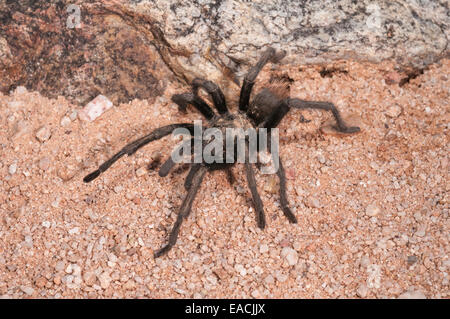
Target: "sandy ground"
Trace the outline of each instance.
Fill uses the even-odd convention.
[[[344,114],[358,114],[362,133],[345,137],[323,134],[319,129],[332,116],[321,111],[292,111],[280,124],[281,154],[287,171],[288,197],[299,224],[289,224],[279,208],[278,187],[273,176],[258,174],[257,178],[268,221],[266,229],[258,230],[241,163],[232,169],[238,181],[231,187],[223,171],[207,174],[189,217],[183,224],[177,244],[168,255],[155,260],[152,253],[164,244],[185,192],[183,183],[186,171],[175,171],[165,178],[146,168],[158,150],[166,158],[175,142],[171,136],[146,146],[131,157],[124,157],[98,179],[87,185],[81,178],[127,143],[158,126],[200,118],[192,109],[184,116],[170,100],[171,94],[187,90],[174,84],[153,103],[138,100],[115,106],[93,122],[82,122],[77,117],[78,107],[61,98],[51,100],[20,87],[9,95],[0,95],[0,296],[19,298],[119,297],[174,298],[234,297],[239,298],[386,298],[407,297],[449,298],[449,134],[449,60],[443,60],[403,86],[398,85],[399,76],[389,64],[375,65],[344,62],[339,66],[347,72],[336,72],[330,77],[321,77],[318,67],[292,68],[286,72],[294,81],[290,96],[334,102]],[[307,124],[299,123],[300,114],[313,121]],[[270,66],[264,69],[261,79],[268,78]]]

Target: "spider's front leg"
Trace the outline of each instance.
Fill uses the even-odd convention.
[[[154,257],[156,258],[161,256],[167,253],[176,243],[181,225],[184,219],[189,216],[192,206],[193,202],[198,191],[200,187],[204,176],[208,167],[202,166],[196,170],[194,177],[192,179],[192,183],[188,190],[188,192],[184,199],[179,211],[177,218],[169,236],[169,239],[167,244],[159,250],[155,252]]]
[[[194,125],[190,123],[180,123],[178,124],[173,124],[158,128],[149,134],[132,142],[124,147],[112,157],[100,165],[98,169],[89,174],[84,177],[83,181],[87,183],[90,182],[99,176],[102,172],[106,171],[109,167],[119,159],[126,154],[128,156],[133,154],[140,148],[151,142],[159,139],[172,133],[174,129],[179,128],[186,128],[190,130],[193,135]]]
[[[240,94],[239,103],[239,110],[243,112],[247,112],[248,107],[251,93],[257,77],[259,73],[263,68],[269,61],[276,63],[280,61],[286,54],[285,50],[277,52],[273,47],[269,47],[263,54],[255,66],[250,69],[244,79]]]
[[[248,141],[246,141],[245,169],[248,185],[250,189],[252,195],[252,199],[254,206],[256,215],[256,219],[258,227],[262,229],[264,228],[266,224],[263,205],[262,201],[258,192],[257,187],[254,171],[252,165],[249,160],[249,150]]]

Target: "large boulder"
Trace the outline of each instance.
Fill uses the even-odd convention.
[[[401,69],[421,69],[441,58],[448,55],[449,21],[448,1],[442,0],[332,0],[316,1],[256,0],[252,1],[234,0],[202,0],[192,1],[170,0],[79,1],[60,0],[41,1],[0,1],[0,61],[1,91],[7,91],[17,85],[25,85],[49,95],[63,94],[82,104],[102,92],[115,102],[127,101],[133,98],[150,98],[162,94],[168,81],[179,79],[187,83],[198,75],[217,81],[225,76],[236,81],[248,65],[254,63],[264,47],[269,45],[288,51],[283,63],[296,64],[326,63],[338,59],[353,59],[377,62],[387,59],[393,59]],[[79,7],[81,15],[78,27],[69,27],[75,13],[67,8],[73,3]]]

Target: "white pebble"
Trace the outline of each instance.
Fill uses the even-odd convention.
[[[426,299],[426,297],[424,293],[418,290],[416,291],[408,291],[402,294],[397,298],[399,299]]]
[[[8,169],[9,174],[12,175],[16,173],[17,169],[17,164],[11,164]]]
[[[392,118],[396,118],[400,115],[402,111],[401,107],[397,105],[392,105],[394,106],[390,106],[386,112],[386,115]]]
[[[363,284],[361,284],[358,288],[356,292],[359,297],[364,298],[366,297],[368,293],[368,289],[367,285]]]
[[[39,141],[43,143],[44,142],[48,140],[51,136],[51,131],[48,127],[44,126],[39,129],[38,130],[36,133],[36,137]]]
[[[99,95],[95,98],[84,107],[78,114],[79,118],[84,121],[93,121],[100,116],[107,110],[111,108],[113,104],[108,98],[102,95]]]
[[[48,228],[50,227],[51,223],[48,221],[43,221],[42,224],[43,227]]]
[[[65,116],[61,119],[60,124],[60,125],[64,127],[69,125],[71,123],[71,119],[69,117]]]
[[[97,277],[100,283],[101,287],[101,288],[106,289],[109,287],[111,280],[109,273],[105,272],[104,272],[97,276]]]
[[[80,233],[79,232],[79,227],[75,227],[71,229],[70,228],[69,233],[71,235]]]
[[[29,296],[33,295],[34,291],[34,289],[32,287],[22,286],[20,288],[22,291],[23,292]]]
[[[240,264],[236,264],[234,268],[235,268],[236,271],[240,273],[241,276],[245,276],[247,273],[247,272],[244,266]]]
[[[263,254],[269,251],[269,248],[267,244],[261,244],[259,250],[261,254]]]
[[[289,247],[285,247],[282,249],[281,256],[287,261],[288,265],[292,266],[297,264],[298,260],[298,256],[297,252],[293,249]]]
[[[139,178],[140,177],[146,174],[147,171],[145,167],[143,167],[139,168],[136,172],[136,174]]]
[[[374,204],[371,204],[366,207],[366,215],[372,217],[378,215],[380,212],[380,208]]]

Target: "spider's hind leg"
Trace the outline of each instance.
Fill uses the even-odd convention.
[[[295,98],[287,100],[290,107],[301,109],[319,109],[329,111],[331,111],[336,121],[338,130],[343,133],[355,133],[360,131],[360,128],[356,126],[347,126],[340,114],[338,110],[333,103],[329,102],[323,102],[307,101]]]

